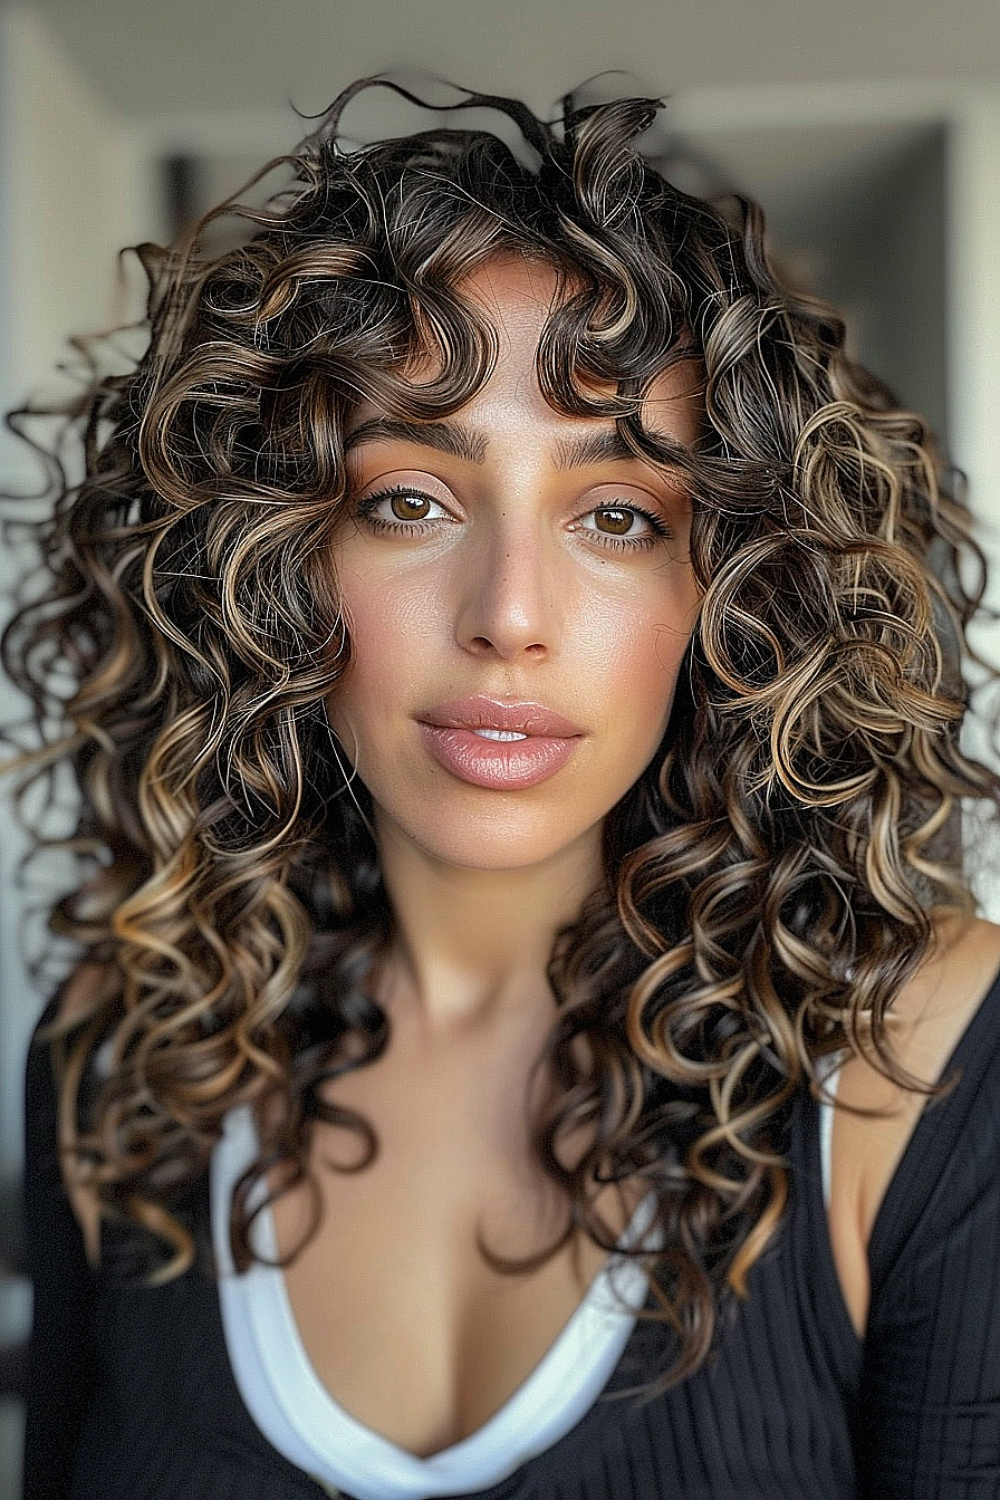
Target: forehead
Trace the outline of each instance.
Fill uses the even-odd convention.
[[[572,279],[561,278],[551,264],[514,251],[486,261],[457,283],[453,291],[486,323],[495,340],[496,358],[489,377],[460,410],[502,422],[504,411],[530,409],[539,423],[615,427],[611,417],[566,415],[557,411],[544,397],[538,380],[538,356],[542,335],[554,309],[574,290]],[[663,369],[648,385],[642,413],[643,426],[654,432],[659,431],[689,446],[694,444],[700,432],[704,411],[702,365],[691,357]],[[417,387],[436,375],[440,364],[423,349],[407,360],[404,377]],[[374,403],[365,402],[356,412],[350,426],[354,429],[379,413]],[[594,395],[615,395],[615,385],[587,382]]]

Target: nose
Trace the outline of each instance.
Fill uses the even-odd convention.
[[[506,524],[507,517],[490,535],[477,538],[461,562],[464,575],[456,621],[456,638],[463,649],[477,656],[493,656],[509,661],[522,655],[539,659],[547,657],[555,646],[557,632],[555,584],[544,541],[534,527]]]

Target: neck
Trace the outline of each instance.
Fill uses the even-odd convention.
[[[577,917],[583,902],[601,880],[599,837],[561,851],[551,862],[520,869],[483,870],[446,864],[423,851],[393,827],[377,829],[382,873],[394,918],[394,939],[384,970],[383,999],[390,1011],[437,1035],[454,1035],[504,1017],[548,1014],[553,1002],[546,971],[558,931]]]

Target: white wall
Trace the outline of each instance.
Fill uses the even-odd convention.
[[[3,80],[3,143],[10,196],[10,276],[17,293],[11,312],[8,361],[15,383],[29,387],[46,381],[70,331],[100,330],[116,315],[115,255],[130,238],[137,219],[130,132],[30,8],[17,6],[4,11],[6,74]]]
[[[4,332],[0,345],[0,412],[22,402],[27,394],[58,388],[51,372],[56,361],[66,356],[68,332],[102,329],[115,319],[121,299],[115,292],[115,253],[130,237],[135,194],[129,138],[119,119],[34,13],[23,7],[0,8],[0,318]],[[29,985],[22,960],[23,912],[15,884],[15,869],[24,848],[0,787],[0,1177],[6,1208],[20,1160],[23,1060],[27,1038],[43,999]],[[0,1401],[0,1493],[18,1493],[21,1414],[15,1401]],[[5,1276],[0,1283],[0,1340],[6,1343],[24,1337],[30,1312],[30,1291],[24,1279]],[[37,478],[23,449],[5,431],[0,437],[0,491],[20,490]],[[20,565],[9,544],[0,549],[0,624],[8,616],[10,584]],[[9,723],[19,706],[12,688],[0,679],[0,718]],[[0,1225],[5,1237],[12,1226]]]
[[[0,359],[0,410],[22,401],[27,393],[56,389],[53,366],[68,355],[67,334],[107,327],[117,315],[115,253],[129,238],[134,216],[130,138],[125,128],[32,10],[15,7],[0,10],[0,179],[4,207],[0,294],[5,332]],[[23,1044],[41,999],[29,989],[21,962],[21,912],[11,890],[21,844],[4,806],[0,805],[0,1175],[13,1171],[19,1159]],[[36,481],[36,471],[20,445],[4,433],[0,450],[0,488],[22,487]],[[8,545],[0,553],[0,608],[4,613],[16,562]],[[6,682],[0,689],[0,714],[6,722],[17,709],[17,701]]]
[[[951,427],[956,458],[969,477],[971,505],[979,524],[979,541],[993,565],[988,603],[1000,612],[1000,259],[996,253],[1000,238],[1000,87],[970,92],[955,117],[951,158],[949,262],[951,287],[950,328],[952,379]],[[977,893],[985,913],[1000,922],[1000,832],[972,815],[966,818],[964,837]],[[972,642],[992,662],[1000,661],[1000,619],[973,632]],[[973,720],[967,726],[963,741],[973,753],[996,761],[997,742],[988,740],[981,724]],[[1000,694],[993,692],[989,705],[994,723],[1000,712]]]

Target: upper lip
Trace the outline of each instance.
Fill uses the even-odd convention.
[[[506,702],[481,695],[475,695],[461,699],[449,700],[417,714],[418,721],[438,727],[474,729],[494,729],[552,738],[567,738],[582,735],[582,730],[568,719],[545,705],[532,701]]]

